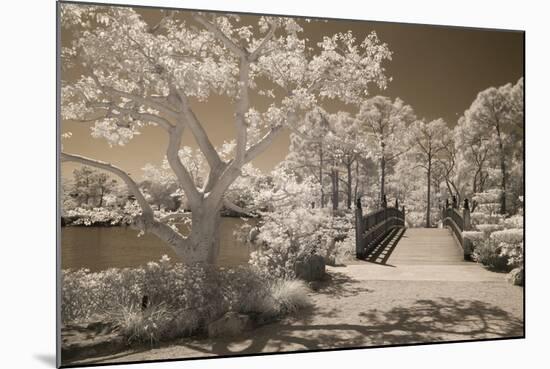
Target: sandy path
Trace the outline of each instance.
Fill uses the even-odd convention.
[[[418,242],[419,236],[440,237],[439,245],[446,242],[444,230],[437,230],[439,234],[416,234],[415,230],[408,230],[402,240],[384,265],[364,262],[356,262],[345,267],[327,267],[330,279],[322,285],[319,291],[309,293],[313,305],[299,314],[249,332],[239,338],[209,339],[184,339],[173,344],[143,351],[129,351],[107,357],[84,360],[80,363],[118,362],[225,355],[347,347],[371,346],[455,340],[466,340],[501,337],[517,337],[523,335],[523,289],[506,283],[502,274],[488,272],[476,264],[462,261],[455,244],[447,243],[444,250],[434,242]],[[440,261],[434,263],[430,256],[435,254]]]

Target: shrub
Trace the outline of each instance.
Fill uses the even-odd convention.
[[[307,294],[308,290],[303,281],[293,280],[281,280],[274,283],[271,288],[271,295],[275,302],[275,307],[280,314],[292,313],[309,305],[310,302]]]
[[[497,224],[503,219],[503,215],[499,214],[489,214],[479,210],[476,210],[470,214],[471,220],[471,224],[475,226],[477,225],[484,224]]]
[[[475,227],[479,230],[484,233],[485,238],[488,238],[493,232],[504,229],[503,228],[503,226],[499,224],[480,224]]]
[[[480,204],[495,203],[499,203],[502,192],[502,191],[503,190],[494,188],[495,189],[490,189],[485,192],[475,193],[472,199],[472,200],[477,202]]]
[[[513,216],[508,218],[503,221],[503,224],[506,229],[516,228],[517,229],[523,228],[523,223],[524,219],[523,215],[515,215]]]
[[[155,342],[159,341],[170,321],[170,315],[167,308],[163,305],[153,306],[143,311],[135,305],[131,305],[127,307],[122,306],[120,311],[111,313],[111,320],[120,328],[123,335],[127,338],[129,343],[136,342]]]
[[[516,244],[523,242],[523,229],[505,229],[507,230],[496,231],[492,233],[490,237],[493,241],[497,243]]]
[[[200,318],[195,311],[176,310],[163,303],[158,305],[153,305],[143,310],[138,305],[122,306],[120,310],[111,312],[108,317],[120,330],[123,335],[128,339],[128,343],[143,343],[148,342],[152,344],[159,341],[171,339],[188,335],[199,329]]]
[[[116,324],[130,343],[137,342],[154,342],[188,335],[203,329],[210,323],[230,311],[273,317],[292,312],[304,305],[307,290],[303,284],[291,281],[277,282],[270,276],[253,267],[247,266],[225,269],[201,266],[187,266],[171,263],[168,257],[164,256],[159,262],[151,262],[144,266],[137,268],[111,269],[95,273],[85,269],[75,271],[63,270],[62,287],[62,323],[100,319]],[[142,311],[141,302],[144,295],[148,296],[149,306]]]
[[[491,234],[490,239],[493,243],[497,245],[501,251],[501,255],[508,258],[508,263],[512,266],[523,266],[523,236],[523,229],[505,229],[507,230],[498,231]]]
[[[258,249],[251,254],[250,263],[263,272],[280,279],[295,279],[294,267],[297,261],[304,260],[307,256],[316,254],[321,256],[328,262],[333,264],[338,260],[342,260],[353,254],[354,240],[351,235],[354,230],[353,216],[350,212],[342,216],[333,216],[329,209],[315,209],[299,208],[290,212],[284,211],[265,212],[261,223],[257,227],[257,235],[254,241]]]
[[[483,232],[477,231],[466,231],[462,232],[463,239],[469,239],[475,247],[476,245],[480,245],[485,240],[485,236]]]
[[[496,271],[503,272],[507,272],[511,270],[508,257],[502,254],[502,249],[490,239],[486,240],[480,244],[474,249],[473,258],[477,261],[481,263],[491,270]]]

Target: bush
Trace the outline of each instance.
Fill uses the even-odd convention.
[[[292,313],[309,305],[310,302],[307,294],[308,290],[303,281],[293,280],[282,280],[274,283],[271,288],[271,295],[275,302],[274,306],[279,314],[283,314]]]
[[[503,226],[500,224],[478,224],[476,228],[480,231],[484,233],[485,238],[488,238],[493,232],[498,231],[503,229]]]
[[[497,231],[491,234],[490,240],[500,248],[502,256],[506,256],[511,266],[523,266],[523,236],[523,229],[505,229],[507,230]]]
[[[513,216],[505,219],[503,222],[505,228],[508,229],[514,228],[517,229],[523,228],[523,225],[524,219],[523,215],[515,215]]]
[[[509,258],[505,255],[502,254],[502,249],[490,239],[481,243],[474,249],[473,258],[477,261],[481,263],[491,270],[496,271],[503,272],[507,272],[512,269],[509,264]]]
[[[485,241],[485,236],[483,232],[477,231],[463,231],[462,234],[463,238],[466,239],[470,240],[474,246],[479,245],[483,242]]]
[[[151,262],[142,267],[136,268],[112,269],[95,273],[85,269],[74,271],[64,270],[62,280],[62,320],[64,324],[71,322],[82,322],[98,319],[112,323],[117,326],[130,343],[137,342],[152,342],[186,336],[203,329],[211,322],[219,318],[229,311],[274,317],[292,312],[305,305],[307,291],[304,285],[293,281],[277,281],[253,267],[248,266],[226,269],[201,266],[187,266],[171,263],[168,257],[164,256],[159,262]],[[146,294],[150,304],[142,311],[141,301]]]
[[[299,208],[290,212],[284,211],[265,212],[262,221],[257,227],[257,233],[254,238],[257,250],[251,253],[250,263],[266,274],[282,279],[295,279],[295,266],[298,261],[304,260],[311,255],[319,255],[331,264],[347,259],[354,254],[355,243],[353,214],[348,213],[343,216],[335,216],[327,209],[315,209]]]

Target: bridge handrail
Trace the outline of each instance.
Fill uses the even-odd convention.
[[[405,208],[399,209],[397,199],[394,207],[385,207],[371,212],[365,215],[362,214],[362,206],[358,198],[356,210],[356,254],[357,258],[364,258],[376,245],[380,241],[395,227],[403,227],[405,223]]]
[[[457,241],[463,250],[465,259],[470,259],[472,251],[472,246],[469,240],[463,238],[463,232],[471,229],[469,204],[468,199],[465,199],[462,214],[459,211],[456,201],[453,201],[453,205],[451,207],[447,202],[442,211],[442,224],[450,228],[457,240]]]

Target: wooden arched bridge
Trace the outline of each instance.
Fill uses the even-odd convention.
[[[456,200],[451,205],[447,202],[441,212],[441,216],[443,228],[419,228],[405,229],[405,207],[400,208],[397,199],[394,206],[387,206],[385,200],[381,209],[364,215],[360,201],[358,201],[356,211],[356,258],[383,265],[408,264],[443,264],[460,263],[471,259],[472,248],[468,239],[463,238],[462,233],[470,229],[470,215],[469,202],[465,199],[463,209],[459,210]]]

